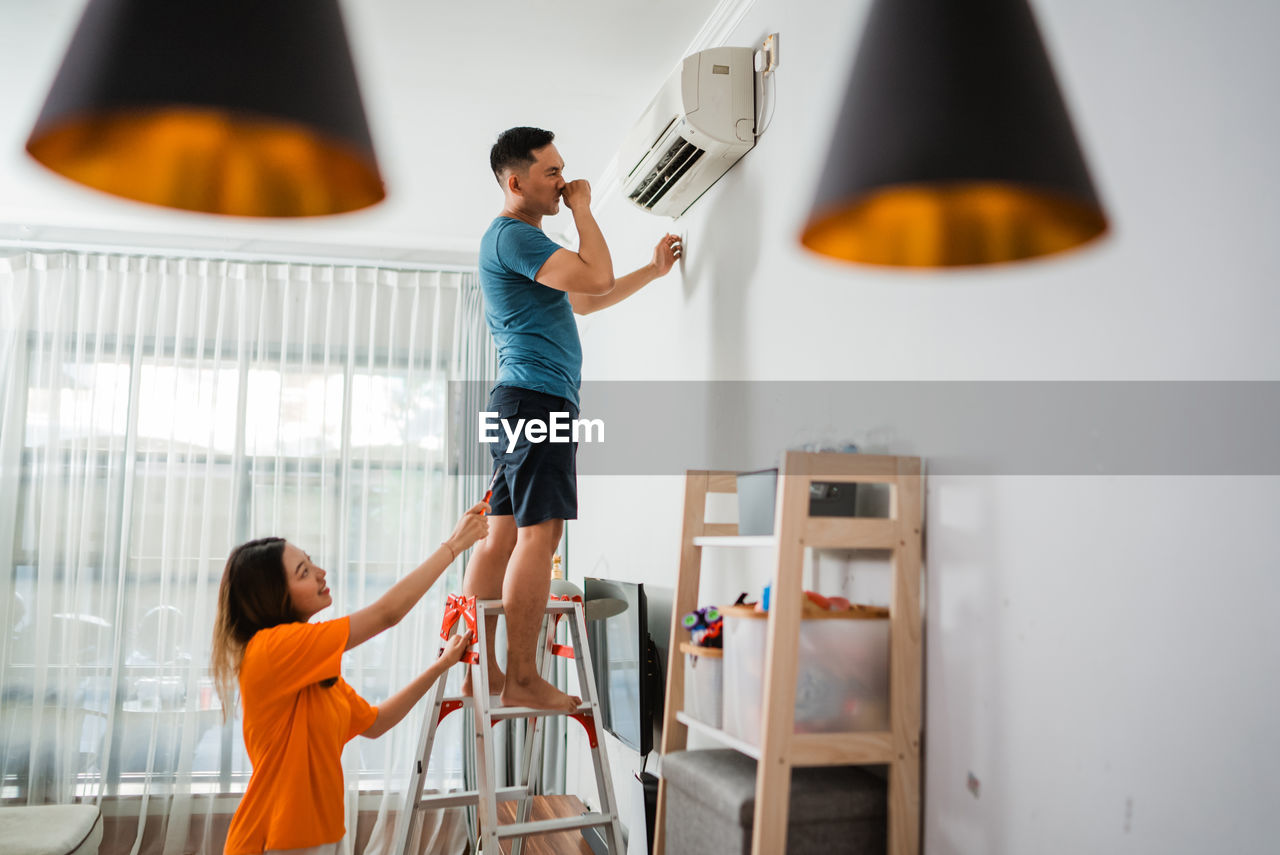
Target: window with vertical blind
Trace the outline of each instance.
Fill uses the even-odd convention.
[[[19,252],[0,258],[0,604],[6,611],[0,647],[0,799],[20,802],[140,794],[169,799],[242,791],[249,773],[237,715],[225,721],[208,676],[210,638],[222,568],[232,546],[251,538],[277,534],[299,544],[328,572],[336,603],[317,620],[345,615],[376,598],[447,536],[459,512],[445,452],[447,383],[457,375],[457,314],[463,273],[92,254]],[[434,660],[443,595],[461,584],[456,566],[399,626],[346,654],[343,676],[374,704],[407,683]],[[416,743],[421,711],[378,741],[355,740],[344,757],[350,788],[390,791]],[[455,786],[462,774],[461,738],[443,739],[447,755],[431,767],[435,786]]]

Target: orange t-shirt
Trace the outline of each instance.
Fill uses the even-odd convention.
[[[349,619],[345,618],[319,623],[288,623],[257,632],[246,646],[238,677],[244,710],[243,737],[252,767],[251,779],[231,822],[224,855],[256,855],[267,850],[303,848],[336,842],[345,835],[341,754],[344,744],[374,723],[378,713],[340,677],[340,662],[349,634]],[[339,678],[329,689],[319,682],[331,678]]]

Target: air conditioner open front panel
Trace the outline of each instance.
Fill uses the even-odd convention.
[[[654,213],[675,218],[679,217],[703,195],[736,162],[736,158],[712,157],[708,155],[701,158],[689,171],[673,190],[668,193],[651,209]]]
[[[687,139],[677,126],[672,133],[667,133],[641,165],[648,167],[643,174],[636,178],[628,198],[636,204],[650,210],[708,153]],[[633,177],[640,173],[636,170]]]
[[[715,48],[687,57],[643,113],[622,149],[628,169],[622,182],[623,194],[636,206],[655,214],[678,218],[754,144],[754,136],[742,139],[742,127],[754,125],[754,72],[750,48]]]

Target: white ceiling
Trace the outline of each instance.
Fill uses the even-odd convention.
[[[0,0],[0,241],[109,244],[414,261],[467,260],[502,199],[487,166],[488,150],[499,131],[514,125],[535,125],[554,130],[568,175],[598,181],[627,130],[712,16],[731,2],[710,0],[502,0],[442,3],[425,0],[344,0],[343,9],[371,128],[388,191],[386,201],[363,212],[302,220],[249,220],[176,212],[108,197],[57,178],[25,155],[23,146],[81,12],[84,0]],[[550,232],[571,230],[564,213],[545,224]]]

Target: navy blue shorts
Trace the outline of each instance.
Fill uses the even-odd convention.
[[[494,485],[490,513],[496,516],[514,515],[518,527],[531,526],[550,519],[572,520],[577,518],[576,467],[577,442],[530,441],[522,428],[514,447],[508,452],[510,440],[505,430],[498,428],[498,441],[489,446],[495,469],[501,466],[501,474]],[[560,421],[576,419],[579,411],[570,400],[518,387],[499,385],[490,394],[488,410],[497,414],[514,431],[519,420],[539,420],[550,426],[553,413],[568,413]]]

